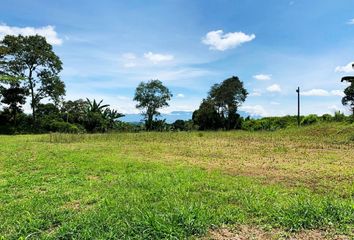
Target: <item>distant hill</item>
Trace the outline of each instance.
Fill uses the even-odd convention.
[[[192,119],[192,116],[193,112],[189,111],[173,111],[173,112],[166,114],[161,114],[158,119],[166,119],[167,124],[168,123],[172,123],[177,120],[188,120]],[[126,114],[125,116],[119,119],[120,120],[125,122],[136,123],[143,121],[143,116],[140,114]],[[242,117],[246,117],[250,115],[249,114],[243,111],[238,111],[238,112]],[[254,116],[251,118],[260,118],[260,116]]]

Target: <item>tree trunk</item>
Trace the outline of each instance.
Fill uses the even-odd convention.
[[[29,85],[31,97],[31,101],[32,115],[33,123],[37,122],[36,121],[35,104],[34,88],[33,84],[32,77],[33,72],[31,68],[29,71],[29,75],[28,79],[29,81]]]
[[[148,119],[147,126],[147,130],[150,130],[148,131],[152,130],[152,124],[153,118],[153,114],[149,113],[148,114]]]

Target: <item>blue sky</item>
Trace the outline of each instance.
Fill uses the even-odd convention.
[[[299,85],[303,91],[302,102],[303,114],[315,113],[319,114],[330,113],[336,110],[344,110],[340,102],[343,89],[347,86],[339,81],[343,75],[354,74],[349,64],[354,61],[354,0],[267,0],[234,0],[224,1],[190,0],[140,1],[136,0],[122,1],[104,0],[100,1],[66,0],[55,1],[35,0],[28,1],[10,0],[1,0],[0,38],[7,34],[30,34],[37,33],[46,36],[64,63],[61,77],[67,87],[67,99],[89,98],[102,99],[107,103],[124,113],[138,113],[132,100],[135,89],[139,82],[157,78],[170,88],[174,95],[169,107],[162,112],[181,111],[191,111],[197,108],[212,84],[217,83],[233,75],[238,76],[244,83],[250,94],[241,109],[250,113],[264,116],[296,114],[296,89]]]

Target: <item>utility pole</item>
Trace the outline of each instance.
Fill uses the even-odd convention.
[[[296,91],[298,95],[298,112],[297,117],[298,125],[300,128],[300,87],[298,87]]]

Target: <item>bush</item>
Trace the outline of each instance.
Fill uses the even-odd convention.
[[[174,130],[179,131],[185,131],[186,129],[186,124],[184,120],[176,120],[172,125]]]
[[[325,122],[329,122],[333,121],[333,119],[332,115],[328,114],[325,114],[321,116],[321,120]]]
[[[84,121],[84,126],[86,130],[87,131],[93,133],[102,132],[106,132],[108,129],[108,121],[105,119],[104,118],[101,113],[97,112],[89,112],[87,115],[85,120]]]
[[[114,131],[123,132],[137,132],[145,130],[144,125],[145,124],[139,123],[131,123],[127,122],[117,121],[115,124]]]
[[[66,122],[58,121],[54,121],[49,124],[50,131],[54,132],[67,133],[80,133],[84,132],[84,130],[82,126],[71,124]]]
[[[307,116],[302,120],[301,124],[304,125],[310,125],[318,122],[319,121],[319,117],[318,116],[314,114],[311,114]]]
[[[0,134],[12,134],[27,133],[32,132],[34,131],[33,126],[32,120],[30,115],[27,115],[23,113],[18,114],[17,116],[16,123],[15,122],[11,122],[9,121],[9,117],[6,113],[2,112],[0,112]]]
[[[266,131],[274,131],[280,129],[286,128],[291,126],[295,126],[297,123],[297,117],[295,116],[286,116],[282,117],[268,117],[260,119],[254,119],[246,118],[242,123],[242,129],[244,130],[253,131],[257,131],[261,130]]]
[[[346,116],[342,113],[340,111],[336,111],[334,115],[333,120],[337,122],[342,122],[346,120]]]
[[[152,129],[150,130],[159,131],[169,131],[171,130],[171,126],[168,124],[167,124],[165,119],[162,120],[156,119],[152,122]],[[146,127],[146,124],[145,125]]]

